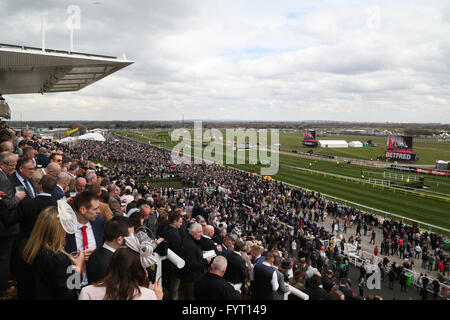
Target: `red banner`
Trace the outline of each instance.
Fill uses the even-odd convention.
[[[432,170],[428,169],[417,168],[417,171],[415,172],[420,173],[429,174],[442,176],[446,176],[450,177],[450,172],[436,170]]]

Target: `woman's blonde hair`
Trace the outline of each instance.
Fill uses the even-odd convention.
[[[68,255],[64,250],[66,233],[61,224],[58,217],[58,211],[56,206],[52,206],[43,210],[39,215],[34,227],[22,253],[22,257],[25,262],[32,265],[38,253],[43,246],[54,252],[61,252]]]

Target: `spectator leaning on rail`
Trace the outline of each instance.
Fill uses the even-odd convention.
[[[277,291],[279,287],[276,270],[273,266],[274,256],[272,253],[267,253],[264,257],[264,261],[261,263],[256,263],[253,269],[251,278],[253,278],[252,288],[252,300],[273,300],[273,292]]]

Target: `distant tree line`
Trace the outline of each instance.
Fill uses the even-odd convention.
[[[202,121],[203,128],[254,128],[258,129],[267,128],[302,130],[312,128],[318,129],[325,128],[334,128],[338,129],[353,128],[363,128],[386,129],[390,130],[395,129],[404,129],[405,135],[430,135],[438,133],[442,131],[450,131],[450,124],[428,123],[429,124],[395,123],[380,123],[358,122],[310,121]],[[74,128],[78,127],[83,132],[94,128],[109,129],[154,129],[158,128],[167,129],[172,129],[184,127],[188,129],[194,128],[194,120],[182,121],[175,121],[22,121],[9,121],[10,125],[16,127],[25,127],[25,126],[41,128],[51,128],[55,129],[62,128]]]

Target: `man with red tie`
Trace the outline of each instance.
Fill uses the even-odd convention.
[[[104,242],[104,230],[105,218],[99,215],[100,211],[99,206],[99,199],[97,195],[87,191],[83,191],[74,198],[73,208],[76,214],[77,222],[77,228],[75,234],[66,234],[66,245],[65,250],[70,253],[80,251],[84,251],[85,261],[87,265],[91,253],[98,247],[102,247]],[[82,287],[88,284],[86,272],[86,267],[83,270],[83,278],[81,284]]]

